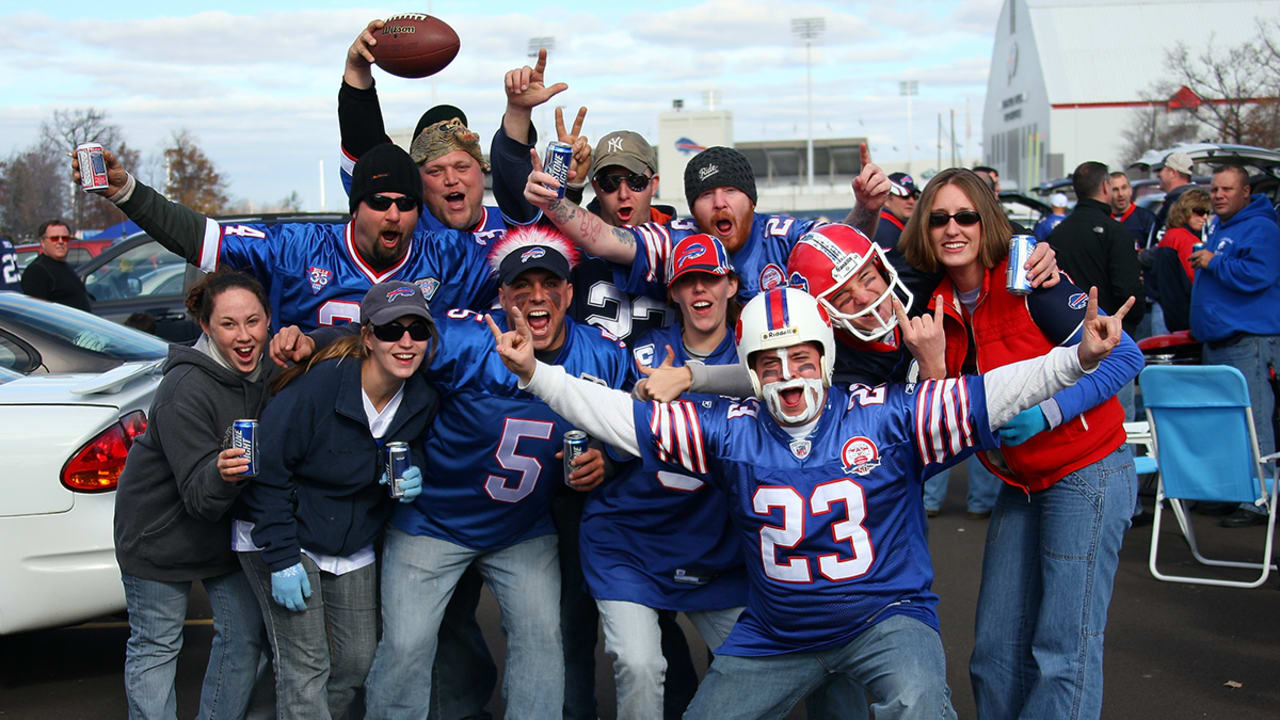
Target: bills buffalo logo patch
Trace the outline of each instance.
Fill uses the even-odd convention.
[[[705,245],[699,243],[695,243],[677,256],[675,264],[679,267],[690,261],[705,255],[707,249]]]
[[[880,465],[878,449],[874,441],[862,436],[858,436],[849,439],[844,444],[841,451],[841,461],[845,472],[853,475],[865,476]]]
[[[317,294],[325,287],[326,287],[332,276],[331,271],[315,266],[310,266],[307,271],[307,278],[311,287],[313,294]]]
[[[1082,292],[1073,294],[1069,297],[1067,302],[1070,309],[1079,310],[1086,308],[1088,303],[1089,297],[1087,293]]]
[[[783,271],[777,264],[769,263],[762,271],[760,275],[760,292],[766,292],[783,285],[785,276]]]
[[[809,290],[809,284],[807,278],[799,272],[793,272],[788,279],[787,286],[793,288],[799,289],[808,292]]]
[[[393,302],[402,297],[411,297],[415,294],[413,288],[403,287],[398,287],[386,293],[386,300],[389,302]]]
[[[522,265],[532,259],[540,258],[545,256],[546,250],[541,247],[534,247],[523,252],[520,257]]]

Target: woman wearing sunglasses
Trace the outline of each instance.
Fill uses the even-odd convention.
[[[422,438],[438,407],[438,393],[416,372],[435,350],[435,329],[419,287],[407,282],[391,282],[374,285],[361,301],[362,332],[330,345],[307,362],[283,372],[272,388],[278,393],[262,414],[258,443],[259,474],[240,497],[231,539],[260,604],[276,660],[276,687],[279,718],[343,718],[371,665],[376,644],[377,598],[374,546],[392,510],[383,463],[385,445],[392,441],[408,442],[411,466],[402,477],[400,502],[409,502],[421,492]]]
[[[988,529],[976,621],[976,640],[970,671],[980,718],[1040,717],[1097,718],[1101,713],[1103,636],[1119,548],[1134,506],[1136,478],[1123,427],[1123,410],[1114,395],[1142,369],[1142,355],[1127,335],[1113,353],[1077,385],[1022,413],[1000,430],[1002,449],[982,456],[983,463],[1004,480]],[[1010,227],[998,202],[982,180],[970,170],[952,168],[931,179],[899,243],[906,260],[918,268],[946,272],[933,303],[943,303],[947,376],[983,371],[1042,355],[1056,346],[1076,342],[1090,295],[1066,282],[1022,296],[1005,290]],[[1115,315],[1122,318],[1134,301],[1132,297]]]
[[[1209,192],[1201,188],[1192,188],[1181,194],[1169,212],[1166,231],[1158,244],[1149,272],[1153,274],[1162,315],[1161,327],[1169,331],[1190,329],[1189,321],[1191,286],[1195,278],[1190,258],[1196,244],[1204,241],[1204,229],[1212,209]]]

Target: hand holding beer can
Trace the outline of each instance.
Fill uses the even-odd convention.
[[[408,443],[399,441],[387,443],[386,448],[386,463],[385,468],[390,498],[399,499],[404,497],[405,492],[402,486],[403,476],[410,466],[410,456]]]
[[[566,432],[563,439],[564,484],[571,487],[570,476],[575,468],[572,464],[573,460],[584,454],[588,448],[588,435],[583,431],[574,429]]]
[[[102,144],[94,143],[85,143],[78,146],[75,150],[81,176],[80,181],[82,189],[86,192],[99,192],[108,189],[109,185]]]
[[[550,175],[558,181],[559,187],[555,189],[559,198],[564,198],[573,151],[572,146],[564,142],[552,141],[547,147],[544,165],[544,171]]]
[[[1033,289],[1024,265],[1029,260],[1036,243],[1034,236],[1028,235],[1015,234],[1010,239],[1006,277],[1006,289],[1010,294],[1023,296],[1031,294]]]
[[[256,477],[258,473],[258,465],[256,455],[256,438],[259,422],[255,419],[238,419],[233,422],[231,437],[231,447],[244,449],[244,458],[249,460],[249,465],[239,477],[244,478]]]

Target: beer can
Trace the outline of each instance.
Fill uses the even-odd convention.
[[[102,146],[97,143],[84,143],[76,147],[76,152],[81,178],[82,189],[86,192],[104,190],[109,187],[104,155]]]
[[[404,474],[410,466],[410,456],[408,443],[399,441],[387,443],[386,448],[386,472],[388,479],[388,490],[390,497],[397,499],[404,497],[404,490],[401,485]]]
[[[1202,242],[1198,242],[1192,245],[1192,252],[1202,251],[1206,249],[1206,244]]]
[[[1034,236],[1014,234],[1010,239],[1010,243],[1006,276],[1006,288],[1009,293],[1016,295],[1030,295],[1033,289],[1024,268],[1025,263],[1029,260],[1036,243]]]
[[[556,190],[558,198],[564,198],[572,156],[572,145],[557,141],[551,141],[547,146],[544,164],[544,170],[559,182],[559,186]]]
[[[256,454],[256,439],[258,428],[258,421],[254,419],[238,419],[233,422],[232,429],[231,448],[242,448],[245,452],[244,457],[249,460],[248,469],[239,477],[257,477],[259,469]]]
[[[566,432],[563,437],[563,451],[564,481],[566,485],[570,485],[570,475],[574,469],[572,461],[586,452],[588,448],[588,435],[583,431],[574,429]]]

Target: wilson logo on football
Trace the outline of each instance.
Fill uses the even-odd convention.
[[[859,436],[848,439],[844,444],[841,451],[841,459],[845,473],[864,476],[880,466],[878,449],[875,443],[866,437]]]

